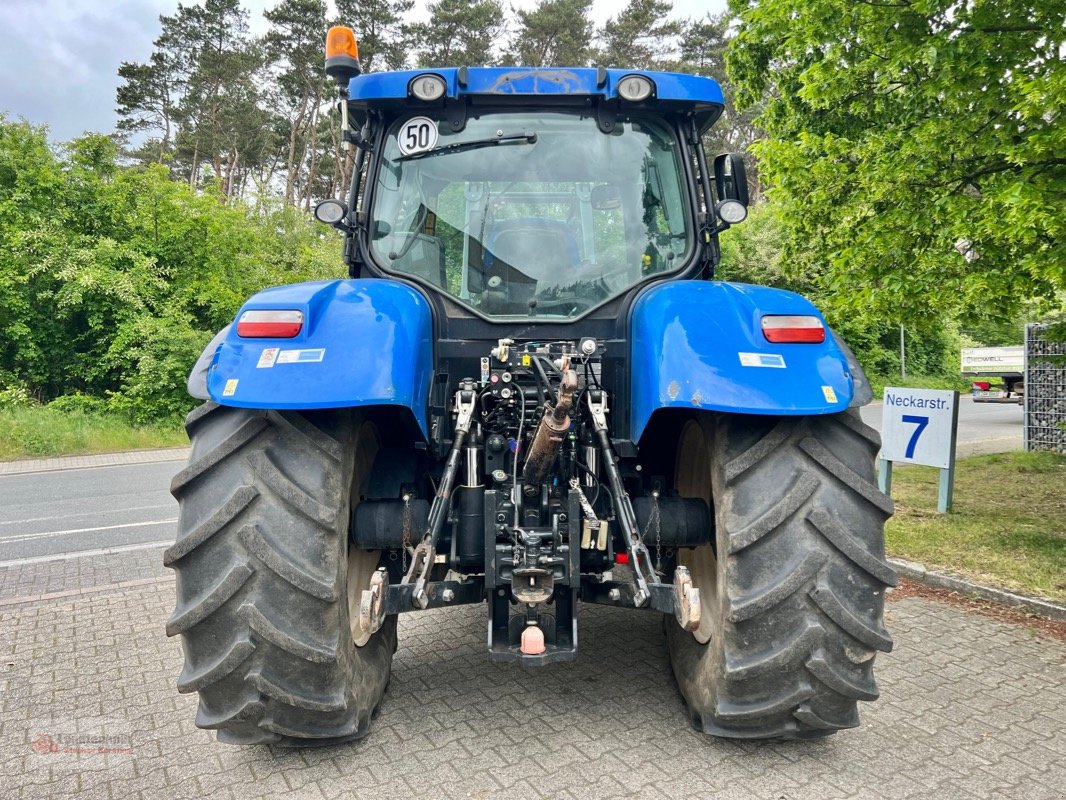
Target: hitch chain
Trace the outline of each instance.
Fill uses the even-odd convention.
[[[411,547],[411,502],[412,496],[410,492],[403,494],[404,506],[402,524],[402,536],[401,561],[402,570],[406,576],[408,552]]]
[[[661,521],[659,502],[660,493],[657,487],[651,492],[652,502],[652,510],[645,530],[643,535],[645,540],[649,539],[649,533],[654,529],[654,538],[656,549],[655,571],[658,576],[663,576],[662,564]]]

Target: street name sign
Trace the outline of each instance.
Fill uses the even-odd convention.
[[[880,477],[881,489],[887,493],[891,486],[891,466],[894,462],[920,464],[936,467],[942,470],[938,508],[942,512],[950,511],[953,489],[955,452],[957,435],[958,391],[886,387],[884,391]]]

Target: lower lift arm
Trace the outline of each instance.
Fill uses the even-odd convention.
[[[611,489],[616,512],[634,573],[637,588],[634,594],[634,606],[642,607],[649,603],[655,610],[673,614],[683,628],[691,631],[699,628],[701,608],[699,590],[693,586],[688,568],[677,565],[672,584],[663,584],[653,567],[651,557],[641,538],[638,522],[615,459],[608,434],[606,393],[600,389],[591,389],[588,393],[588,405],[597,442],[601,450],[603,467]]]

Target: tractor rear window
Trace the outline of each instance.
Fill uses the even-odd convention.
[[[469,119],[464,130],[453,134],[446,121],[419,115],[401,118],[390,131],[373,195],[371,251],[381,267],[429,283],[492,318],[574,318],[652,276],[681,268],[695,243],[677,141],[670,129],[653,119],[620,116],[613,134],[603,134],[592,117],[562,112],[492,113]]]

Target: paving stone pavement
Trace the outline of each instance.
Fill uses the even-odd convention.
[[[189,458],[190,449],[186,447],[127,451],[112,453],[104,453],[36,459],[21,459],[12,461],[0,462],[0,475],[6,475],[119,465],[151,463],[163,461],[185,461]]]
[[[863,727],[815,742],[755,743],[710,739],[691,729],[670,674],[659,619],[651,614],[585,606],[581,613],[581,657],[576,663],[528,670],[489,663],[484,650],[484,609],[475,607],[403,616],[391,687],[369,737],[350,745],[304,750],[224,746],[193,726],[196,700],[173,689],[182,661],[180,644],[161,630],[173,604],[173,580],[161,570],[115,556],[103,567],[80,571],[66,584],[85,593],[0,605],[0,798],[341,798],[599,798],[632,797],[699,798],[1026,798],[1066,798],[1066,644],[1038,638],[1030,631],[916,597],[890,604],[888,624],[896,639],[895,652],[878,657],[882,700],[863,707]],[[19,581],[19,597],[64,585],[51,574]],[[97,577],[103,590],[84,584],[87,574]]]

